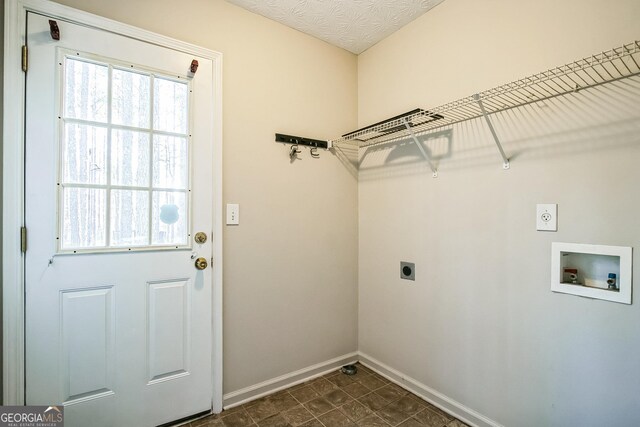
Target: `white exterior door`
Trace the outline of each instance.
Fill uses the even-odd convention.
[[[196,269],[195,260],[200,257],[210,264],[212,255],[213,61],[108,32],[57,20],[61,40],[52,40],[48,17],[29,12],[27,19],[27,43],[29,50],[29,69],[27,74],[25,156],[25,222],[28,232],[25,273],[26,305],[26,404],[64,404],[66,426],[147,426],[158,425],[212,409],[212,268]],[[194,242],[195,232],[205,232],[205,243]],[[199,61],[196,73],[189,72],[193,59]]]

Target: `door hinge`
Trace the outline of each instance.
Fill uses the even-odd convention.
[[[21,248],[21,252],[26,253],[27,247],[27,228],[23,226],[23,227],[20,228],[20,236]]]
[[[26,45],[23,45],[22,48],[22,64],[21,62],[22,67],[22,71],[26,73],[28,69],[28,49]]]

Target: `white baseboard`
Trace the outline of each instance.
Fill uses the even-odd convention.
[[[354,363],[358,360],[358,353],[354,352],[330,360],[289,373],[242,389],[232,392],[223,395],[223,408],[228,409],[293,386],[326,374],[344,365]]]
[[[501,424],[471,409],[449,397],[390,367],[372,357],[362,353],[357,353],[360,363],[432,404],[449,413],[467,424],[478,427],[503,427]]]
[[[477,427],[505,427],[497,422],[479,413],[457,401],[394,369],[372,357],[362,353],[354,352],[265,381],[224,395],[223,400],[223,408],[229,409],[262,397],[324,375],[343,365],[354,363],[357,361],[386,378],[454,416],[469,425]]]

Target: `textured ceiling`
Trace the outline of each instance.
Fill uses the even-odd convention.
[[[367,49],[432,8],[444,0],[226,0],[229,2],[335,45],[357,54]]]

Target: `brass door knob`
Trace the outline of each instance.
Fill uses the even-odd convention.
[[[195,242],[199,244],[204,244],[207,240],[207,234],[203,232],[197,232],[194,237]]]
[[[207,268],[208,264],[207,260],[203,257],[200,257],[196,259],[195,264],[196,269],[201,270],[203,270]]]

